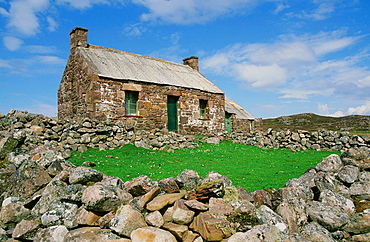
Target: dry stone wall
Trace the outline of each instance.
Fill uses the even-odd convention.
[[[237,142],[265,147],[283,147],[297,150],[307,148],[343,150],[343,156],[332,155],[326,158],[314,168],[309,170],[300,177],[289,180],[283,188],[260,190],[248,193],[241,187],[234,187],[231,180],[219,173],[211,172],[205,177],[200,177],[195,171],[186,170],[177,176],[155,181],[146,176],[138,177],[126,182],[117,177],[111,177],[89,167],[76,167],[65,159],[70,156],[70,150],[83,151],[90,147],[105,149],[131,143],[144,148],[170,150],[197,146],[193,136],[183,136],[160,128],[149,131],[137,130],[130,122],[96,123],[88,119],[72,124],[35,114],[13,110],[6,115],[0,114],[0,160],[2,165],[0,169],[0,241],[121,241],[130,242],[151,240],[156,241],[192,242],[211,241],[235,242],[240,241],[370,241],[370,161],[369,138],[360,136],[326,131],[311,133],[303,131],[296,133],[271,131],[255,135],[235,133],[230,136],[204,137],[205,142],[217,143],[224,138],[232,138]]]
[[[131,143],[138,147],[143,147],[149,149],[158,149],[171,151],[181,148],[192,148],[198,145],[193,135],[181,135],[173,132],[169,132],[165,129],[154,128],[150,130],[136,130],[136,123],[131,120],[120,120],[113,123],[99,123],[87,118],[81,120],[81,122],[71,123],[58,121],[57,119],[15,110],[11,111],[0,119],[0,159],[4,159],[6,155],[18,147],[30,149],[40,145],[47,145],[51,147],[60,149],[64,158],[69,158],[71,150],[83,152],[90,148],[98,148],[104,150],[109,148],[118,147]],[[207,136],[201,139],[207,142],[217,143],[223,139],[229,139],[244,144],[267,148],[286,148],[294,150],[310,149],[323,150],[328,149],[341,151],[345,151],[351,148],[369,150],[370,144],[370,137],[362,137],[358,135],[352,135],[347,132],[343,132],[339,133],[330,131],[309,132],[305,131],[295,132],[286,131],[280,132],[270,130],[265,133],[261,132],[255,133],[236,133],[228,134],[224,133],[219,136],[209,137]]]
[[[322,150],[331,150],[344,151],[352,148],[368,150],[370,146],[370,136],[363,136],[350,134],[349,132],[340,132],[323,130],[312,132],[301,130],[297,132],[285,131],[274,131],[270,129],[266,132],[260,132],[252,134],[248,133],[234,133],[229,136],[233,141],[244,144],[267,148],[285,148],[293,150],[303,150],[307,149]]]
[[[50,241],[107,241],[134,242],[143,241],[196,242],[219,241],[228,242],[251,241],[370,241],[370,152],[360,149],[349,148],[342,156],[330,155],[315,167],[309,170],[300,177],[289,180],[283,188],[260,190],[248,193],[243,188],[233,186],[232,181],[221,174],[211,171],[204,177],[200,177],[194,170],[185,170],[177,176],[155,181],[146,176],[142,176],[123,182],[120,178],[108,176],[90,167],[76,167],[64,159],[64,151],[49,141],[40,146],[41,141],[45,140],[45,129],[60,127],[48,119],[51,126],[42,128],[41,116],[13,112],[17,119],[10,122],[13,129],[25,129],[39,138],[32,139],[14,132],[12,138],[29,145],[16,148],[7,155],[7,161],[0,170],[0,241]],[[1,133],[2,137],[11,130],[3,129]],[[217,138],[211,138],[210,141],[217,141]]]

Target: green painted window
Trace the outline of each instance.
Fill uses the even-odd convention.
[[[138,95],[139,93],[135,91],[125,91],[125,114],[128,115],[138,115]]]
[[[206,119],[207,117],[207,100],[204,100],[200,99],[199,102],[200,118],[202,119]]]

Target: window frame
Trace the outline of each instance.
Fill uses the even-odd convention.
[[[207,108],[208,104],[208,100],[203,99],[199,99],[199,119],[202,120],[208,120],[207,115],[208,117]]]
[[[139,92],[137,91],[132,91],[126,90],[125,93],[125,116],[138,116],[138,108]]]

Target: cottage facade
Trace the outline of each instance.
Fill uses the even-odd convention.
[[[261,122],[256,122],[256,118],[240,106],[234,102],[229,100],[225,100],[225,128],[228,133],[252,133],[259,129],[259,123]]]
[[[225,132],[225,103],[224,92],[201,74],[198,70],[198,58],[194,57],[186,58],[183,65],[133,53],[87,44],[87,29],[76,27],[70,34],[70,54],[58,91],[58,118],[64,120],[80,120],[87,118],[98,121],[116,121],[120,120],[132,127],[149,130],[156,128],[166,128],[171,131],[175,131],[186,134],[217,134]]]

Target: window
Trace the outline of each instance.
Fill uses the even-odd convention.
[[[125,115],[138,115],[138,92],[134,91],[125,91]]]
[[[207,100],[204,100],[200,99],[199,102],[200,115],[200,119],[206,119],[207,117],[207,109],[206,111],[207,105]]]

